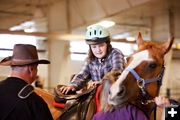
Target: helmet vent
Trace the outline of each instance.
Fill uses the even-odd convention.
[[[99,34],[100,34],[101,36],[102,32],[101,30]]]
[[[96,30],[94,30],[94,35],[96,35]]]
[[[89,32],[89,33],[91,37],[91,32]]]

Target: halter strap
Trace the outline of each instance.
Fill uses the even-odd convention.
[[[129,71],[135,78],[138,82],[138,85],[141,87],[143,87],[147,84],[158,81],[159,82],[159,86],[163,85],[162,84],[162,78],[164,74],[165,67],[163,66],[160,72],[160,74],[156,77],[155,77],[148,79],[144,79],[139,76],[135,70],[130,68],[131,67],[126,68],[125,70]]]
[[[154,102],[148,92],[146,91],[145,86],[147,84],[154,82],[158,82],[158,88],[159,86],[159,89],[162,84],[162,80],[164,73],[165,68],[164,65],[163,65],[159,74],[157,77],[155,77],[148,79],[144,79],[139,76],[135,70],[130,68],[131,67],[126,68],[125,70],[130,72],[137,81],[137,84],[141,91],[143,99],[141,100],[141,104],[145,104],[145,105],[150,103],[153,102]]]
[[[129,66],[128,68],[124,69],[130,72],[135,78],[138,82],[139,81],[143,79],[137,74],[135,70],[130,68]]]

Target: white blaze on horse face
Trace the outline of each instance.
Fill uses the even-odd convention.
[[[144,51],[139,52],[135,54],[131,57],[133,57],[133,59],[129,65],[126,67],[129,68],[133,69],[136,68],[139,64],[140,66],[141,62],[146,61],[151,61],[154,59],[150,58],[150,56],[148,50],[144,50]],[[110,90],[111,94],[110,93],[109,100],[110,104],[113,104],[113,100],[112,102],[111,100],[116,97],[121,88],[120,87],[122,83],[126,78],[129,73],[130,72],[125,69],[119,77],[117,81],[111,86]],[[129,89],[128,87],[127,89]]]

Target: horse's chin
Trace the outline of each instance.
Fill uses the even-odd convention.
[[[122,97],[124,98],[120,97],[122,98],[115,97],[114,99],[108,99],[108,104],[112,105],[113,106],[122,106],[128,103],[129,101],[129,97]]]

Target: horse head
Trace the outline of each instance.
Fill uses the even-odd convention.
[[[141,100],[141,104],[146,104],[155,97],[159,94],[159,89],[161,84],[164,71],[164,56],[170,49],[173,43],[173,38],[167,42],[161,43],[149,41],[144,41],[142,38],[141,34],[139,33],[137,41],[138,46],[138,50],[127,58],[127,64],[124,70],[119,77],[112,85],[109,92],[108,99],[108,103],[111,105],[116,106],[120,106],[135,100]]]

